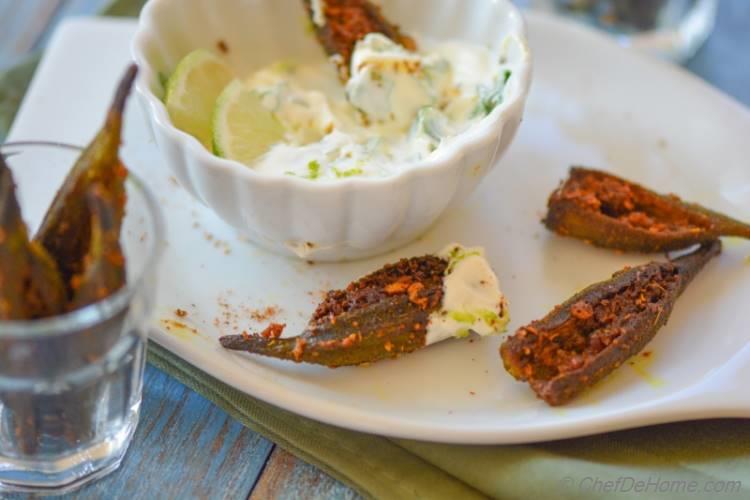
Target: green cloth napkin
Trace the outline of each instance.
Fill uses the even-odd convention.
[[[149,354],[151,363],[220,406],[240,422],[370,497],[388,499],[415,498],[446,499],[491,497],[505,499],[553,498],[564,499],[629,498],[635,495],[644,499],[724,498],[731,499],[750,498],[750,426],[746,420],[718,420],[673,424],[540,444],[500,446],[448,445],[387,438],[342,429],[304,418],[248,396],[214,379],[157,345],[151,344]],[[711,489],[723,489],[723,495],[710,495]],[[635,489],[640,480],[641,493]]]
[[[750,498],[750,420],[716,420],[665,425],[556,442],[513,446],[472,446],[448,445],[392,439],[345,430],[298,416],[246,395],[216,380],[152,342],[149,347],[149,362],[215,403],[243,424],[265,436],[369,497],[390,499],[413,498],[447,499],[492,497],[507,499],[551,498],[570,499],[619,498],[672,499],[695,498]],[[38,57],[32,58],[0,75],[0,137],[5,135],[35,68]],[[108,15],[136,15],[144,0],[116,0],[104,13]]]

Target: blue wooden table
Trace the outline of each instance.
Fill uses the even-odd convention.
[[[222,410],[162,372],[149,366],[146,373],[141,423],[121,469],[107,478],[65,498],[93,499],[106,498],[154,499],[167,498],[248,498],[255,499],[278,498],[357,498],[358,494],[316,468],[297,459],[271,442],[238,424]],[[716,30],[702,50],[686,65],[689,69],[750,107],[750,0],[722,0]],[[93,14],[99,10],[108,0],[0,0],[0,68],[13,64],[32,51],[42,49],[53,27],[65,16]],[[20,494],[6,497],[23,498]]]

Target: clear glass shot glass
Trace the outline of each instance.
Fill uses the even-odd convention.
[[[714,27],[718,4],[718,0],[517,0],[518,3],[564,15],[603,30],[613,35],[621,45],[636,48],[676,62],[683,62],[693,56],[710,34]]]
[[[147,327],[154,300],[157,264],[164,228],[158,204],[142,182],[131,173],[127,181],[127,203],[121,238],[127,269],[127,285],[104,300],[67,314],[33,321],[0,321],[0,497],[3,491],[18,491],[48,494],[71,491],[116,469],[123,459],[138,422],[146,353]],[[36,230],[58,188],[81,150],[75,146],[45,142],[26,142],[1,145],[0,150],[13,172],[21,207],[31,235]]]

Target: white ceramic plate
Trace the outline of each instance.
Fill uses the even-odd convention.
[[[511,443],[563,438],[660,422],[720,416],[750,416],[750,329],[744,315],[750,296],[750,243],[727,239],[723,256],[710,264],[681,298],[670,322],[647,348],[653,354],[624,367],[576,402],[559,410],[546,407],[525,385],[514,381],[502,367],[497,351],[501,339],[445,342],[396,361],[379,363],[370,367],[331,370],[224,351],[215,340],[220,335],[263,326],[250,318],[253,310],[276,305],[283,309],[273,320],[288,323],[288,332],[300,331],[323,289],[341,285],[396,258],[435,251],[452,241],[485,246],[511,302],[512,330],[542,315],[577,290],[627,265],[648,261],[644,256],[623,256],[548,234],[539,222],[548,195],[573,162],[601,167],[750,221],[750,114],[744,108],[680,70],[620,49],[602,36],[545,17],[529,16],[531,44],[535,52],[535,82],[520,135],[505,158],[464,205],[446,217],[419,241],[391,254],[363,262],[315,266],[274,256],[238,239],[232,231],[171,181],[137,106],[130,105],[124,149],[125,162],[152,185],[161,200],[169,227],[153,339],[203,370],[248,393],[298,413],[344,427],[381,434],[434,441],[474,443]],[[80,20],[67,23],[55,37],[14,126],[11,139],[49,139],[80,143],[88,141],[101,121],[115,82],[129,59],[128,46],[135,25],[130,22]],[[197,332],[168,325],[178,307],[189,312],[183,321]],[[36,179],[53,190],[59,179]]]

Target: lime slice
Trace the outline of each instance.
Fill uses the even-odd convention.
[[[235,80],[222,92],[217,101],[213,117],[213,141],[214,153],[219,156],[235,160],[248,165],[255,159],[269,150],[272,145],[283,140],[285,131],[283,127],[270,111],[265,108],[262,103],[262,96],[255,90],[249,87],[239,80]]]
[[[210,149],[212,136],[211,131],[211,118],[217,97],[226,86],[234,77],[232,70],[222,59],[206,50],[199,49],[190,53],[179,62],[176,69],[166,84],[166,92],[165,103],[172,122],[179,129],[195,137]]]

